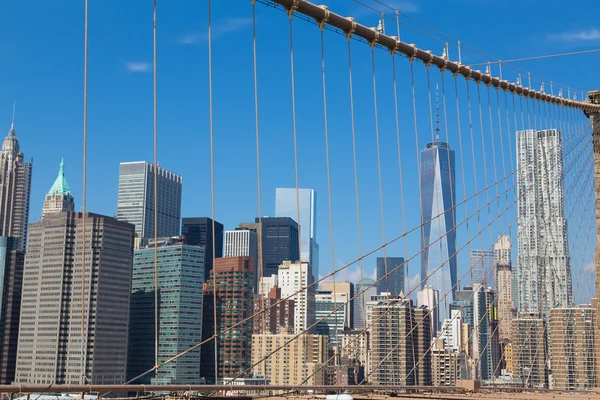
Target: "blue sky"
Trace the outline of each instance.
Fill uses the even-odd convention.
[[[82,188],[83,1],[24,1],[0,3],[0,72],[0,128],[9,129],[13,101],[17,101],[16,129],[25,157],[34,159],[31,219],[39,219],[44,195],[55,179],[61,155],[65,157],[67,177],[79,208]],[[118,165],[121,161],[152,160],[152,1],[90,1],[88,131],[88,210],[113,216],[117,201]],[[210,191],[206,25],[206,1],[158,1],[158,136],[160,165],[184,176],[182,216],[211,215]],[[216,218],[230,229],[257,216],[256,173],[252,63],[251,8],[249,0],[213,0]],[[389,0],[387,4],[461,41],[502,59],[597,48],[600,43],[600,27],[596,19],[600,6],[592,2],[565,7],[563,1],[505,1],[500,8],[495,1],[464,1],[461,6],[447,1]],[[295,186],[291,114],[288,20],[282,12],[258,3],[257,10],[262,206],[263,215],[274,215],[275,188]],[[321,251],[321,272],[332,270],[324,139],[319,32],[315,26],[296,18],[294,22],[298,124],[299,186],[317,189],[319,198],[317,230]],[[352,261],[358,256],[357,232],[348,92],[347,42],[341,35],[325,32],[333,211],[334,268]],[[370,49],[362,43],[352,42],[363,251],[374,249],[382,243]],[[413,124],[409,64],[405,58],[396,58],[403,164],[405,225],[410,228],[420,223],[416,154],[431,138],[426,74],[422,64],[415,65],[419,137],[416,144]],[[379,49],[376,53],[378,102],[386,241],[403,233],[390,58],[387,52]],[[584,91],[600,87],[595,66],[600,56],[594,54],[524,63],[517,66],[545,78],[548,91],[549,80]],[[485,187],[478,115],[473,108],[476,164],[469,163],[471,148],[465,148],[465,185],[468,196]],[[572,247],[579,270],[589,262],[592,245],[578,215],[592,200],[572,210],[571,231],[583,232]],[[459,278],[468,267],[467,248],[486,247],[514,218],[514,206],[494,225],[459,254]],[[379,15],[351,0],[329,0],[329,9],[375,27]],[[453,78],[446,74],[449,142],[456,150],[458,141]],[[403,25],[402,40],[440,54],[445,44]],[[419,232],[388,246],[387,255],[412,255],[419,250]],[[500,130],[494,110],[491,129],[487,120],[487,88],[481,87],[485,142]],[[459,87],[463,139],[467,138],[466,90],[462,78]],[[502,198],[502,202],[479,214],[482,227],[515,197]],[[510,171],[509,136],[514,150],[514,125],[510,135],[503,119],[506,153],[503,166]],[[458,232],[459,247],[477,232],[473,219],[468,233],[461,228]],[[486,145],[488,183],[494,182],[492,155]],[[364,275],[371,275],[379,252],[364,261]],[[463,64],[480,63],[463,44]],[[574,273],[580,292],[588,291],[588,281]],[[419,259],[410,262],[409,276],[418,275]],[[354,265],[344,276],[356,281],[360,274]],[[430,70],[432,87],[441,82],[438,70]],[[465,199],[461,181],[457,183],[457,201]],[[395,21],[387,19],[387,33],[395,34]],[[427,30],[402,15],[402,23]],[[502,161],[496,153],[497,174],[501,177]],[[505,78],[515,80],[517,74],[506,70]],[[585,169],[579,164],[572,168],[573,175]],[[364,2],[384,11],[374,0]],[[492,200],[496,196],[495,187],[487,193]],[[456,50],[450,49],[450,59],[457,59]],[[533,87],[540,88],[540,79],[534,78]],[[477,94],[477,87],[471,86],[472,100]],[[474,199],[468,206],[472,213],[476,206]],[[486,203],[484,193],[477,201]],[[465,219],[461,209],[457,220]]]

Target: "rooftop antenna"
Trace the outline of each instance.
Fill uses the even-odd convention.
[[[439,130],[440,132],[439,123],[439,86],[440,85],[436,84],[436,141],[439,141]]]
[[[12,121],[11,125],[11,129],[15,128],[14,127],[15,113],[16,104],[16,101],[14,101],[13,104]]]

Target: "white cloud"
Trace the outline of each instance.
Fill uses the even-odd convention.
[[[579,31],[575,31],[559,33],[548,34],[548,38],[552,40],[558,41],[573,42],[583,42],[600,41],[600,29],[588,29]]]
[[[249,18],[236,18],[232,17],[213,23],[211,29],[212,40],[213,39],[247,28],[252,24],[252,20]],[[190,45],[203,43],[207,41],[208,36],[207,32],[197,33],[199,32],[193,32],[182,35],[177,41],[178,44],[183,45]]]
[[[126,69],[131,72],[148,72],[152,70],[152,64],[148,62],[138,62],[127,61],[125,64]]]
[[[593,260],[590,261],[583,265],[583,271],[588,272],[594,272],[595,270],[595,264]]]
[[[335,282],[349,281],[355,284],[359,282],[361,278],[361,274],[360,265],[358,261],[352,265],[340,271],[335,274]],[[365,278],[376,279],[376,269],[372,267],[368,267],[363,264],[363,268],[362,277]],[[320,274],[319,279],[329,274],[330,270],[330,266],[324,268],[322,264],[320,267],[322,274]],[[341,260],[337,260],[336,270],[339,270],[347,264]],[[325,281],[332,281],[331,277]]]
[[[413,291],[410,297],[412,298],[416,298],[416,292],[421,289],[420,288],[421,281],[421,277],[419,273],[418,273],[414,275],[414,276],[406,278],[406,293]]]

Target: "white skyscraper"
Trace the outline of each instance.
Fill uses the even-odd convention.
[[[426,306],[431,312],[430,322],[431,324],[431,334],[432,338],[436,337],[440,327],[440,321],[439,314],[444,312],[445,308],[443,304],[439,304],[439,299],[440,295],[438,290],[430,286],[425,286],[422,290],[417,291],[417,302],[418,306]]]
[[[316,192],[312,189],[302,189],[290,188],[276,188],[276,217],[288,217],[299,223],[300,237],[300,255],[301,261],[310,263],[313,276],[318,280],[319,274],[319,247],[316,240]],[[298,212],[300,216],[300,221],[298,221]]]
[[[154,237],[154,173],[157,172],[158,191],[157,196],[158,210],[157,214],[158,237],[165,237],[176,236],[180,234],[181,201],[182,185],[182,177],[176,174],[146,162],[121,162],[119,176],[118,199],[117,220],[125,221],[135,225],[135,231],[138,238],[146,239]]]
[[[314,322],[315,296],[314,286],[307,290],[308,285],[310,280],[308,275],[310,271],[308,264],[304,262],[296,263],[285,261],[280,265],[277,276],[278,284],[281,289],[281,298],[289,298],[294,301],[294,327],[295,333],[299,333],[307,329]]]
[[[509,236],[504,235],[500,235],[497,241],[494,246],[494,261],[496,262],[501,260],[512,264],[512,257],[511,252],[512,246],[511,241]]]
[[[539,131],[529,130],[517,132],[518,228],[518,264],[516,270],[519,293],[518,309],[519,313],[534,313],[547,320],[551,307],[569,307],[571,303],[571,269],[567,238],[567,222],[564,216],[564,210],[562,146],[562,133],[557,129]]]
[[[257,234],[250,230],[241,228],[241,229],[225,231],[224,257],[250,256],[254,261],[254,265],[257,265],[258,259],[258,255]]]

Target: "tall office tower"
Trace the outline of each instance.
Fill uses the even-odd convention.
[[[286,188],[276,188],[276,194],[275,217],[288,217],[299,223],[298,227],[300,234],[300,261],[310,263],[315,281],[319,277],[319,246],[316,240],[316,233],[317,199],[316,192],[312,189],[306,189]]]
[[[213,236],[213,219],[206,217],[199,217],[195,218],[182,218],[182,234],[184,237],[184,243],[188,245],[197,246],[201,246],[205,248],[204,273],[204,280],[207,281],[210,276],[210,272],[213,267],[213,258],[222,258],[223,252],[223,225],[214,220],[214,239]],[[213,254],[213,246],[214,248],[214,257]]]
[[[365,328],[366,318],[366,304],[372,297],[377,295],[377,286],[374,280],[368,278],[364,278],[355,285],[356,296],[354,299],[354,308],[353,319],[354,317],[353,325],[355,330],[361,330]]]
[[[322,291],[330,291],[336,299],[336,302],[344,304],[345,312],[344,328],[349,329],[353,329],[354,325],[354,301],[353,299],[355,291],[354,284],[348,281],[343,281],[331,282],[322,282]]]
[[[420,168],[421,218],[422,223],[421,232],[421,270],[422,288],[429,286],[438,291],[440,298],[448,294],[446,298],[448,303],[452,303],[457,286],[456,232],[455,227],[456,223],[454,206],[456,202],[455,153],[446,142],[437,141],[427,144],[425,149],[420,152]],[[448,317],[448,310],[442,309],[438,317],[442,320]],[[435,322],[439,324],[439,320]]]
[[[329,342],[332,346],[337,346],[341,339],[345,326],[345,322],[347,318],[347,309],[344,302],[345,296],[334,296],[333,292],[329,291],[318,291],[315,295],[315,318],[317,322],[316,327],[317,334],[328,336]]]
[[[46,195],[42,211],[42,219],[44,219],[47,215],[64,211],[74,211],[74,198],[71,192],[64,173],[64,159],[61,159],[58,175],[54,183]]]
[[[61,212],[48,215],[43,221],[30,224],[29,244],[23,274],[23,290],[15,382],[49,384],[116,384],[126,381],[128,336],[133,253],[134,225],[113,218],[90,213]],[[84,218],[86,228],[85,253],[82,252]],[[85,279],[82,279],[82,253],[85,255]],[[87,325],[82,333],[81,324],[82,312]],[[87,299],[83,311],[81,301],[83,293]],[[85,355],[81,354],[82,345],[86,350]],[[82,294],[82,281],[85,285]]]
[[[0,384],[10,384],[14,381],[15,375],[21,304],[22,287],[23,281],[23,271],[25,255],[24,251],[19,250],[19,238],[0,237]]]
[[[266,297],[259,295],[255,295],[254,300],[254,313],[253,334],[272,334],[294,332],[294,300],[282,299],[280,288],[274,287],[269,290]]]
[[[570,259],[567,238],[567,223],[564,212],[562,132],[556,129],[539,131],[527,130],[517,132],[518,231],[518,253],[519,257],[516,273],[516,278],[519,285],[519,295],[518,308],[519,313],[536,313],[547,322],[551,307],[571,307],[572,289]]]
[[[400,294],[405,292],[405,271],[408,265],[403,263],[405,261],[403,257],[377,257],[377,289],[379,293],[387,292],[394,296],[399,296]]]
[[[596,326],[596,309],[590,305],[580,305],[579,307],[567,308],[555,308],[550,311],[550,345],[552,357],[551,363],[554,380],[554,389],[563,390],[588,390],[596,388],[598,364],[596,360],[596,340],[595,336]]]
[[[184,245],[181,239],[166,238],[158,243],[158,263],[157,261],[159,334],[158,340],[159,362],[162,362],[188,349],[201,341],[202,307],[202,287],[204,275],[204,247]],[[128,359],[128,380],[133,378],[151,369],[155,364],[155,304],[154,267],[155,247],[152,245],[135,251],[134,256],[131,296]],[[137,384],[195,384],[200,374],[200,349],[196,349],[159,369],[158,377],[154,371],[136,381]]]
[[[518,381],[523,383],[525,387],[538,388],[547,388],[546,364],[547,346],[544,320],[536,313],[529,314],[521,314],[518,319],[513,319],[513,338],[512,347],[513,377]]]
[[[26,250],[31,185],[32,167],[32,162],[24,162],[24,155],[20,153],[19,142],[16,136],[13,123],[6,138],[4,139],[0,153],[0,235],[8,237],[20,238],[19,249]]]
[[[258,265],[258,244],[256,232],[250,230],[245,228],[237,228],[239,229],[225,231],[225,240],[223,257],[228,257],[247,256],[251,257],[253,261],[253,265]],[[258,274],[255,273],[255,282],[252,286],[258,294]]]
[[[473,299],[474,320],[473,337],[474,358],[476,365],[476,371],[478,379],[485,380],[490,380],[501,372],[500,364],[501,362],[501,352],[497,327],[498,322],[496,318],[495,292],[493,289],[485,288],[479,283],[473,287],[474,294]]]
[[[262,276],[266,277],[277,273],[279,266],[285,261],[298,262],[300,258],[298,235],[298,224],[292,218],[286,217],[265,217],[261,218],[256,218],[254,223],[241,223],[239,228],[246,228],[257,233],[259,240],[259,245],[258,254],[262,259],[263,264],[262,269]],[[307,262],[311,269],[311,283],[312,281],[312,266]]]
[[[327,370],[326,365],[329,358],[328,338],[326,336],[304,333],[301,338],[297,338],[295,334],[287,333],[252,335],[252,355],[253,373],[270,379],[270,384],[275,385],[327,385]],[[281,349],[274,353],[274,349]]]
[[[494,261],[497,262],[501,260],[512,264],[512,257],[511,253],[512,247],[511,241],[509,236],[504,235],[500,235],[497,241],[494,245]]]
[[[431,374],[430,353],[426,352],[431,342],[429,328],[430,324],[426,308],[415,308],[411,300],[407,298],[392,298],[378,302],[372,309],[373,316],[371,368],[373,385],[431,385]],[[418,324],[422,318],[422,323]]]
[[[478,249],[470,249],[470,260],[471,282],[472,285],[479,284],[483,284],[483,286],[495,288],[494,255],[493,251],[490,251]]]
[[[306,330],[313,324],[315,316],[315,293],[314,286],[310,288],[306,289],[312,278],[310,264],[302,262],[293,263],[289,261],[285,261],[279,266],[278,275],[278,284],[281,289],[281,294],[282,298],[288,298],[294,301],[294,330],[296,334]]]
[[[253,326],[252,316],[254,308],[253,299],[254,266],[250,257],[229,257],[216,259],[209,281],[205,282],[203,286],[203,311],[202,338],[203,342],[210,338],[217,332],[219,333],[216,345],[217,355],[215,355],[215,343],[213,338],[201,346],[202,361],[201,366],[201,376],[205,378],[207,383],[222,383],[224,379],[236,377],[251,366],[251,354]],[[250,372],[241,374],[240,378],[247,378],[251,376]],[[236,324],[240,324],[233,330],[225,330]],[[217,376],[215,376],[215,356],[216,356]],[[213,321],[215,313],[217,320]]]
[[[155,215],[154,192],[154,180],[156,175],[158,188],[157,195],[157,237],[165,237],[178,236],[180,232],[182,177],[176,174],[146,162],[121,162],[120,169],[118,191],[118,199],[117,220],[125,221],[135,225],[137,237],[143,240],[155,237],[154,219]]]
[[[516,312],[514,308],[512,288],[512,284],[513,280],[512,275],[512,268],[510,262],[500,259],[496,264],[498,306],[499,340],[507,339],[511,340],[512,324],[513,316]]]
[[[444,306],[447,302],[440,304],[439,298],[440,294],[436,289],[430,286],[426,286],[421,290],[417,292],[417,304],[420,306],[424,306],[428,308],[431,312],[430,325],[430,332],[432,336],[431,340],[436,337],[438,333],[440,325],[440,319],[439,315],[443,312]]]

